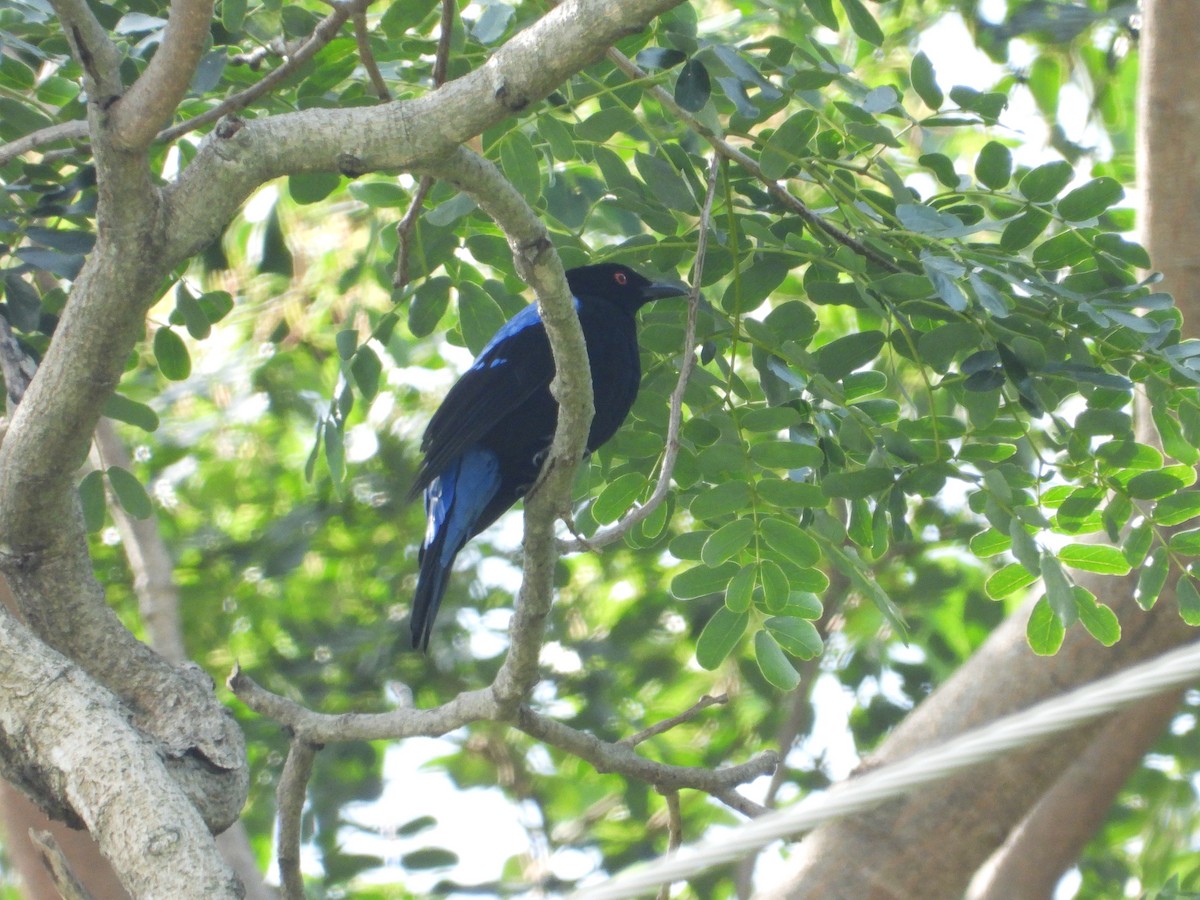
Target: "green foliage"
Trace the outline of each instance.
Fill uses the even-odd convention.
[[[719,682],[737,687],[737,703],[653,739],[653,755],[671,763],[712,766],[742,759],[770,744],[822,670],[871,702],[854,714],[855,739],[866,748],[978,645],[1040,578],[1045,590],[1026,625],[1032,649],[1054,654],[1071,626],[1111,645],[1120,631],[1109,605],[1074,583],[1072,571],[1136,578],[1138,603],[1149,610],[1170,581],[1184,621],[1200,622],[1200,591],[1188,563],[1200,550],[1193,466],[1200,460],[1200,341],[1185,339],[1172,300],[1137,272],[1151,262],[1128,234],[1130,62],[1103,44],[1116,30],[1095,3],[1055,20],[1045,4],[1015,2],[1002,25],[963,12],[980,46],[999,61],[1018,33],[1038,51],[1032,64],[983,91],[952,83],[911,46],[922,25],[902,3],[807,0],[802,4],[736,5],[743,17],[700,28],[710,10],[683,4],[620,44],[648,73],[633,80],[603,59],[522,114],[483,133],[480,146],[543,217],[566,265],[614,259],[651,271],[685,274],[694,260],[711,146],[654,88],[739,148],[830,227],[806,219],[735,162],[720,169],[702,284],[697,372],[687,388],[672,497],[613,550],[563,560],[548,634],[581,662],[548,667],[539,699],[570,724],[614,741],[687,708]],[[140,450],[132,472],[114,467],[85,476],[79,490],[88,527],[104,536],[104,483],[131,515],[157,514],[177,560],[189,650],[221,679],[235,659],[268,686],[330,713],[385,708],[380,685],[397,678],[426,706],[485,684],[496,671],[518,557],[512,521],[475,541],[452,581],[430,657],[408,653],[402,635],[422,527],[420,509],[404,505],[422,425],[458,366],[527,300],[504,236],[465,194],[436,183],[408,243],[410,284],[393,291],[397,223],[414,196],[408,176],[294,173],[164,288],[149,339],[104,410]],[[69,145],[0,166],[4,313],[30,350],[42,353],[95,236],[96,180],[85,145]],[[620,809],[571,841],[612,870],[647,855],[646,825],[661,803],[651,787],[604,776],[520,736],[485,730],[455,738],[440,765],[459,786],[496,785],[541,814],[546,840],[611,797]],[[579,477],[577,523],[586,536],[648,498],[661,468],[667,405],[683,355],[683,305],[663,302],[642,313],[643,389],[628,423]],[[79,72],[43,6],[22,2],[0,13],[0,141],[85,116]],[[328,6],[225,0],[180,118],[191,120],[263,77],[238,57],[279,37],[305,37]],[[330,893],[379,863],[342,846],[346,806],[379,796],[382,749],[357,745],[323,750],[312,796],[314,838]],[[439,30],[437,3],[399,0],[368,18],[366,43],[397,98],[428,91]],[[247,115],[375,103],[347,26],[294,78],[256,100]],[[497,46],[543,13],[542,5],[481,3],[452,32],[451,77],[480,67]],[[143,70],[163,32],[165,4],[93,6],[118,35],[130,74]],[[247,818],[263,855],[282,738],[268,723],[246,719],[256,779]],[[1113,150],[1103,163],[1072,142],[1057,119],[1063,88],[1085,76]],[[1031,165],[1002,119],[1011,94],[1027,87],[1061,157]],[[137,619],[119,551],[97,539],[96,563],[124,617]],[[454,859],[420,824],[403,868],[450,866]],[[1148,395],[1162,451],[1136,440],[1130,410],[1135,389]],[[190,137],[154,148],[154,174],[166,180],[195,153]],[[1142,772],[1137,792],[1187,808],[1190,787]],[[697,833],[726,815],[698,798],[685,797],[685,820]],[[824,787],[826,771],[789,760],[788,779],[803,789]],[[1157,844],[1146,851],[1146,872],[1165,885],[1176,864]],[[1113,834],[1156,815],[1129,807]]]

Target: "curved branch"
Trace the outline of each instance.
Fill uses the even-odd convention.
[[[162,41],[142,74],[119,101],[111,109],[109,121],[113,142],[127,150],[141,152],[153,142],[161,126],[170,119],[188,89],[202,54],[209,31],[214,5],[213,0],[173,0]]]
[[[164,130],[156,136],[159,141],[169,141],[245,108],[256,99],[275,88],[315,56],[318,51],[336,37],[342,25],[353,16],[364,11],[370,4],[371,0],[349,0],[333,4],[332,11],[315,27],[310,35],[287,59],[284,63],[264,76],[259,82],[231,96],[216,106],[192,118]]]
[[[89,133],[87,121],[78,120],[52,125],[30,133],[0,146],[0,166],[3,166],[25,153],[46,145],[64,141],[80,140],[87,137]]]
[[[764,751],[742,764],[713,770],[694,766],[674,766],[645,759],[624,743],[610,743],[537,713],[528,707],[522,706],[515,726],[525,733],[587,761],[601,774],[617,773],[652,783],[662,791],[690,788],[707,792],[716,796],[763,775],[770,775],[780,762],[776,751]]]
[[[84,0],[52,0],[52,6],[62,25],[73,55],[84,71],[85,83],[89,97],[89,105],[98,104],[103,108],[122,95],[123,89],[120,73],[120,55],[107,33]]]
[[[639,31],[654,18],[682,0],[568,0],[505,43],[479,68],[421,97],[370,107],[306,110],[246,121],[228,120],[216,129],[166,194],[169,203],[164,231],[172,236],[168,257],[177,260],[191,256],[212,241],[254,189],[266,181],[285,174],[337,171],[352,178],[368,172],[429,166],[467,140],[500,121],[528,110],[622,37]]]

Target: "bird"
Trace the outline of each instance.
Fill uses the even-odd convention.
[[[551,348],[536,302],[525,307],[502,326],[450,390],[430,420],[421,442],[423,456],[409,494],[410,502],[423,492],[427,523],[419,558],[419,572],[410,618],[413,647],[425,652],[455,558],[467,541],[484,530],[528,492],[537,479],[556,430],[558,405],[549,388],[555,372]],[[644,305],[655,300],[686,295],[689,288],[677,283],[651,280],[622,264],[604,263],[572,268],[565,273],[582,329],[589,359],[595,411],[585,449],[591,454],[614,435],[630,411],[639,389],[640,367],[635,314]]]

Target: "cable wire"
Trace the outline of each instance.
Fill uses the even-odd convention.
[[[682,880],[713,867],[742,858],[776,840],[806,832],[827,821],[860,812],[976,764],[993,759],[1055,733],[1062,732],[1131,703],[1200,680],[1200,642],[1195,642],[1123,671],[958,736],[934,748],[842,783],[828,792],[810,796],[789,808],[743,823],[734,830],[685,846],[674,854],[623,871],[602,884],[574,892],[568,900],[623,900],[648,894],[661,884]]]

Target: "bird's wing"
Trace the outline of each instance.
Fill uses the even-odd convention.
[[[430,421],[421,444],[425,455],[409,496],[414,497],[427,487],[450,463],[497,425],[536,391],[548,385],[554,374],[553,359],[544,327],[535,304],[530,304],[507,322],[485,347],[469,370],[456,382]]]

